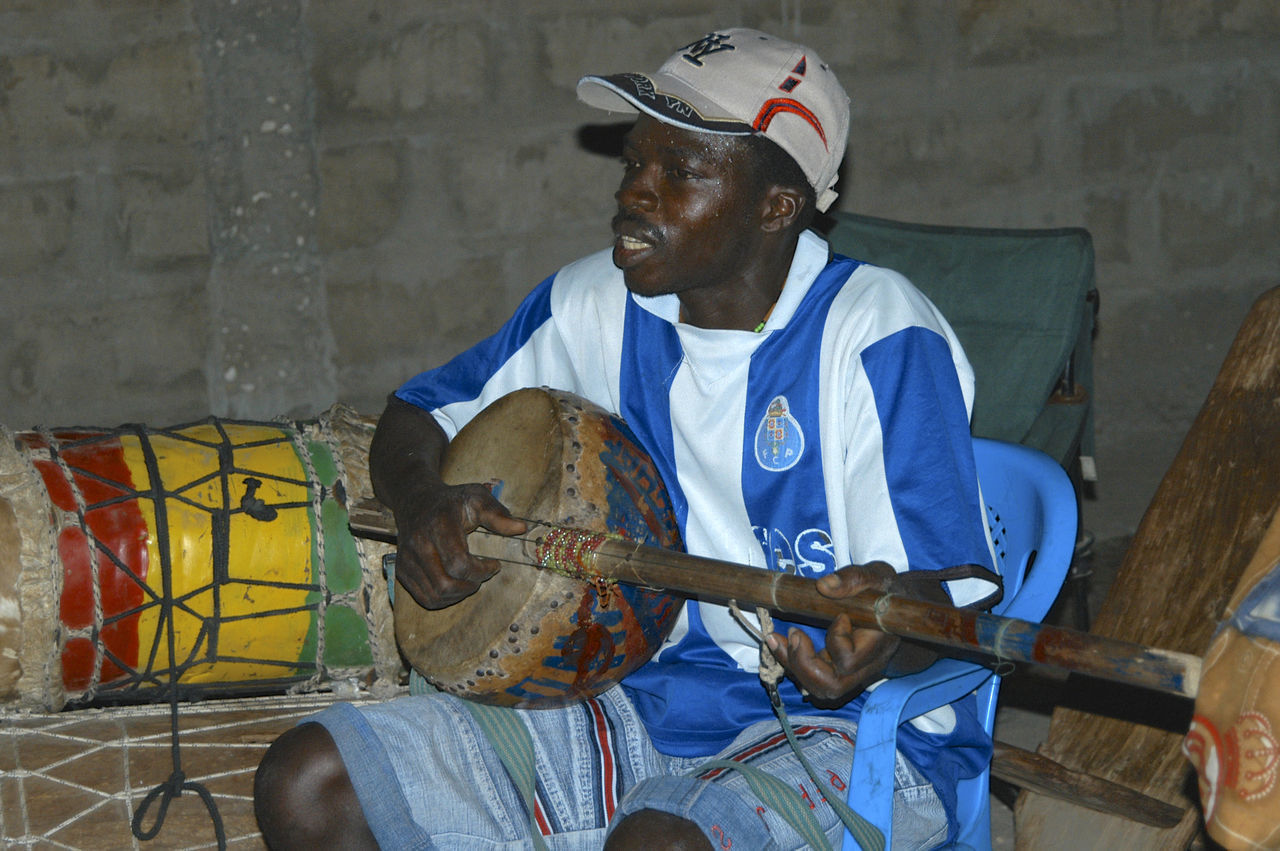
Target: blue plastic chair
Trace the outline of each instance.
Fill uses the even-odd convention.
[[[1004,600],[993,609],[996,613],[1039,623],[1051,607],[1064,580],[1073,554],[1077,529],[1077,507],[1073,484],[1059,464],[1042,452],[1017,444],[975,437],[975,458],[1000,572],[1004,578]],[[904,721],[977,691],[979,719],[989,733],[993,730],[1000,677],[980,665],[952,659],[941,659],[923,672],[885,682],[870,693],[861,715],[849,788],[849,806],[884,832],[887,848],[891,848],[893,775],[897,729]],[[958,783],[957,819],[959,827],[955,848],[990,849],[989,767],[977,776]],[[846,830],[843,848],[856,849],[859,845]]]

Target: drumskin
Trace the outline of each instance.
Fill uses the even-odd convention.
[[[677,598],[632,586],[592,584],[549,571],[513,566],[484,583],[476,593],[446,609],[425,610],[408,594],[395,595],[396,631],[402,652],[409,663],[440,690],[486,703],[527,708],[545,708],[568,704],[604,691],[648,661],[669,634],[680,606]],[[449,482],[485,481],[517,516],[544,518],[654,546],[679,550],[680,540],[669,497],[651,462],[619,419],[580,398],[542,388],[526,388],[507,395],[470,422],[450,445],[442,473]]]

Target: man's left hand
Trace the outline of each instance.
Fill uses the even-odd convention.
[[[801,629],[793,628],[786,637],[773,633],[766,637],[769,647],[794,681],[808,693],[809,701],[819,708],[837,708],[854,698],[869,685],[884,677],[886,668],[893,659],[896,670],[903,667],[895,657],[902,651],[916,651],[914,646],[904,645],[899,637],[874,629],[855,629],[847,615],[841,614],[827,628],[824,649],[816,652],[811,638]],[[944,593],[939,586],[936,592],[922,595],[918,586],[909,588],[892,567],[882,561],[868,564],[848,566],[817,580],[816,587],[823,596],[834,599],[849,598],[865,590],[929,597]],[[930,653],[917,664],[908,663],[911,669],[923,669],[933,657]]]

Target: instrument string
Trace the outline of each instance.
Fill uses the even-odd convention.
[[[637,548],[625,557],[628,562],[657,567],[670,566],[660,558],[646,555],[643,546],[617,533],[603,533],[521,517],[516,518],[528,524],[533,531],[514,535],[487,534],[528,544],[534,555],[521,558],[508,554],[485,557],[501,563],[538,567],[577,579],[593,581],[599,579],[614,582],[618,581],[602,571],[596,561],[597,552],[607,541],[633,545]]]

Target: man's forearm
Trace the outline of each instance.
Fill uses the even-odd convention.
[[[369,467],[375,496],[395,513],[408,502],[418,498],[423,492],[440,486],[440,466],[448,440],[443,430],[429,413],[392,395],[380,419],[370,446]]]

